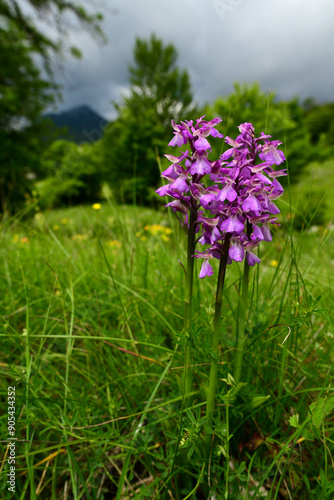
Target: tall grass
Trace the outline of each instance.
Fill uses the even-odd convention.
[[[311,499],[332,498],[334,488],[332,427],[333,389],[331,385],[333,350],[333,236],[331,228],[319,227],[315,233],[306,228],[298,233],[291,230],[290,207],[288,199],[280,203],[286,221],[276,232],[273,243],[261,248],[262,264],[251,270],[248,293],[250,312],[246,324],[240,380],[243,385],[233,398],[233,372],[237,349],[242,267],[235,263],[228,268],[224,289],[222,320],[218,356],[217,398],[214,425],[219,441],[217,451],[207,461],[204,442],[206,393],[212,353],[210,343],[215,282],[209,279],[194,282],[192,334],[190,340],[184,336],[184,271],[178,260],[185,266],[187,257],[184,237],[177,223],[165,213],[136,207],[103,205],[99,212],[86,207],[39,214],[29,222],[17,219],[3,220],[1,258],[2,329],[1,334],[1,460],[5,459],[7,431],[7,386],[16,385],[16,424],[17,448],[16,493],[14,498],[7,488],[8,463],[2,463],[1,497],[5,498],[80,499],[143,499],[228,498]],[[183,391],[184,345],[190,342],[193,367],[191,395],[192,406],[182,405]]]

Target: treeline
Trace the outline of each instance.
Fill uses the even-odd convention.
[[[175,58],[169,60],[164,57],[164,51],[168,49],[173,54],[173,47],[163,47],[163,43],[153,38],[148,42],[137,40],[136,48],[140,46],[147,58],[142,67],[136,50],[136,65],[132,67],[132,74],[137,70],[137,79],[131,79],[131,92],[117,108],[118,118],[101,130],[101,139],[94,142],[80,145],[64,140],[55,141],[46,150],[41,159],[45,178],[36,184],[42,207],[56,206],[96,201],[101,197],[103,184],[119,203],[153,204],[162,200],[154,193],[160,182],[160,169],[168,167],[163,155],[167,153],[173,154],[173,148],[167,146],[173,135],[170,120],[195,119],[205,114],[208,119],[221,116],[220,131],[233,138],[238,135],[238,124],[251,121],[259,135],[262,131],[283,142],[283,148],[287,156],[290,182],[295,183],[306,166],[313,161],[323,162],[334,155],[334,104],[317,104],[312,98],[302,103],[296,98],[289,101],[277,101],[274,94],[263,92],[257,83],[246,85],[235,84],[233,93],[226,97],[220,97],[200,108],[193,104],[188,74],[177,71],[173,73]],[[212,158],[218,157],[224,144],[220,139],[213,144]],[[173,74],[171,90],[174,84],[175,93],[163,86],[166,74]],[[162,60],[166,65],[159,69]],[[148,71],[151,79],[145,79]]]
[[[223,120],[219,131],[234,138],[238,133],[237,126],[244,122],[252,122],[259,135],[263,131],[282,141],[288,161],[290,182],[296,182],[304,167],[312,161],[323,161],[334,156],[334,104],[318,104],[312,98],[301,103],[298,98],[283,102],[276,99],[274,94],[265,93],[257,83],[240,85],[236,82],[233,93],[226,97],[221,97],[200,107],[195,103],[188,72],[177,66],[177,52],[173,44],[165,44],[154,35],[148,40],[136,39],[133,62],[129,69],[129,93],[116,104],[117,118],[101,130],[101,139],[80,145],[60,138],[49,122],[41,120],[41,114],[54,98],[55,87],[42,78],[33,61],[32,54],[36,47],[27,48],[24,37],[12,20],[7,20],[7,28],[0,28],[0,64],[5,69],[0,84],[0,108],[2,119],[0,123],[0,204],[2,212],[15,212],[29,205],[41,209],[99,201],[107,191],[119,203],[155,204],[159,201],[155,191],[160,182],[160,169],[166,165],[163,154],[175,151],[167,146],[172,137],[171,118],[176,121],[194,119],[204,115],[209,119],[220,116]],[[224,144],[217,140],[213,147],[212,158],[218,157]],[[9,42],[8,32],[19,34]],[[17,50],[11,53],[13,42]]]

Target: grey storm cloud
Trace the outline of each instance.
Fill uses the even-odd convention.
[[[133,60],[133,49],[136,36],[147,40],[153,32],[166,43],[173,43],[179,52],[178,65],[182,68],[187,69],[190,75],[195,99],[198,103],[211,102],[220,95],[226,95],[232,91],[234,82],[259,82],[263,90],[275,92],[279,98],[287,99],[298,96],[302,99],[313,95],[319,101],[334,101],[334,60],[333,56],[334,38],[334,3],[330,0],[194,0],[104,0],[100,0],[95,8],[104,14],[103,29],[109,41],[103,47],[85,32],[73,31],[69,36],[68,43],[82,49],[83,58],[78,61],[66,57],[59,79],[63,85],[63,100],[58,109],[65,109],[86,103],[108,119],[114,115],[112,101],[119,101],[121,94],[128,89],[128,66]]]

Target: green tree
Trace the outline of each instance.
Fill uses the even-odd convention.
[[[238,125],[245,122],[252,122],[259,136],[262,131],[273,136],[273,139],[282,141],[288,158],[290,182],[296,182],[305,166],[312,161],[323,161],[333,154],[333,150],[326,143],[325,137],[320,134],[316,136],[317,123],[321,131],[328,130],[327,137],[331,137],[329,105],[324,111],[318,109],[311,99],[307,102],[307,111],[302,107],[297,98],[285,102],[276,100],[275,93],[265,93],[257,83],[251,84],[243,84],[235,83],[233,92],[226,97],[218,97],[213,104],[208,104],[204,110],[208,118],[220,117],[223,119],[222,128],[225,134],[234,137],[238,134]],[[215,154],[219,154],[220,145],[215,149]],[[281,182],[286,182],[286,178],[282,178]]]
[[[191,90],[190,78],[186,70],[180,70],[176,65],[178,54],[174,46],[171,44],[164,45],[162,41],[156,38],[153,33],[149,41],[136,39],[134,50],[134,65],[129,66],[131,88],[129,97],[124,97],[124,106],[130,110],[134,115],[139,116],[143,109],[152,109],[158,121],[163,125],[169,125],[171,116],[177,120],[189,113],[193,98]]]
[[[1,65],[0,88],[0,139],[1,143],[0,154],[0,201],[2,211],[15,211],[22,203],[30,191],[31,181],[29,177],[36,162],[39,146],[37,138],[41,131],[40,125],[36,125],[36,120],[45,106],[54,100],[50,91],[55,89],[52,84],[41,78],[40,73],[34,64],[21,35],[12,24],[9,33],[17,35],[9,40],[7,31],[0,27],[0,57]]]
[[[134,50],[134,63],[129,66],[130,78],[130,91],[128,96],[123,97],[121,104],[115,106],[119,116],[116,121],[107,128],[103,141],[103,145],[105,153],[105,163],[109,165],[110,171],[108,180],[122,201],[134,201],[145,202],[148,198],[148,194],[157,183],[160,175],[157,163],[157,152],[166,152],[167,144],[172,137],[171,120],[187,119],[194,111],[194,107],[189,75],[186,70],[180,70],[177,66],[177,52],[173,44],[165,44],[154,35],[148,40],[136,39]]]
[[[323,105],[316,105],[310,110],[306,112],[305,123],[306,121],[306,126],[310,134],[312,143],[317,144],[321,137],[322,136],[326,137],[325,142],[333,145],[334,141],[334,103],[328,103]]]
[[[258,133],[263,132],[282,136],[289,131],[294,129],[296,125],[292,119],[285,103],[275,101],[275,93],[266,93],[262,91],[258,83],[248,84],[243,84],[235,83],[233,92],[225,98],[221,97],[217,98],[212,105],[207,106],[206,113],[213,117],[220,116],[223,120],[223,128],[225,127],[226,135],[234,136],[237,132],[237,128],[241,123],[250,122],[254,125],[255,129]]]
[[[36,189],[38,194],[40,206],[44,209],[89,202],[95,202],[100,198],[101,184],[101,180],[103,176],[103,165],[101,149],[101,141],[97,141],[92,144],[78,144],[62,139],[53,142],[44,152],[41,160],[48,173],[48,177],[36,183]]]
[[[17,211],[31,194],[33,179],[39,171],[41,151],[47,146],[45,138],[48,134],[46,123],[42,123],[40,117],[44,109],[53,102],[57,96],[58,88],[52,81],[52,55],[64,53],[64,42],[52,40],[43,34],[34,20],[24,13],[21,6],[23,3],[16,0],[1,0],[0,5],[0,64],[1,68],[0,83],[0,211]],[[66,12],[72,12],[83,25],[91,28],[95,33],[100,34],[99,24],[100,16],[89,16],[82,7],[66,0],[29,0],[29,5],[49,22],[56,18],[55,26],[62,29],[62,34],[66,25]],[[46,76],[42,76],[42,72],[36,62],[36,56],[42,59]],[[78,55],[78,50],[72,47],[72,53]]]
[[[65,15],[69,13],[79,22],[81,26],[100,38],[104,40],[104,36],[100,28],[101,14],[89,15],[83,7],[76,2],[69,0],[27,0],[24,2],[21,0],[2,0],[0,3],[0,18],[5,25],[9,41],[15,41],[17,37],[24,40],[29,53],[37,53],[42,57],[47,71],[52,74],[51,56],[55,53],[62,53],[66,50],[65,35],[70,18]],[[54,26],[59,33],[58,39],[53,40],[45,35],[43,31],[38,25],[42,21],[50,25]],[[27,3],[34,13],[34,18],[26,14],[22,7],[26,8]],[[69,48],[75,57],[80,56],[80,50],[76,47]]]

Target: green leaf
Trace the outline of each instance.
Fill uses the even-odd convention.
[[[312,416],[312,421],[315,427],[319,428],[322,422],[327,415],[333,411],[334,405],[334,395],[329,396],[331,397],[325,398],[319,398],[318,402],[314,402],[309,406]]]
[[[196,425],[196,420],[191,410],[188,408],[187,410],[186,408],[186,413],[190,421],[195,425]]]
[[[324,402],[325,402],[324,398],[319,398],[319,399],[316,403],[312,403],[310,406],[311,411],[312,415],[312,421],[315,427],[319,428],[324,417],[325,416],[323,410]]]
[[[81,59],[82,55],[82,53],[78,48],[73,46],[73,47],[70,48],[71,55],[76,58],[79,59]]]
[[[175,440],[178,440],[178,436],[177,436],[174,434],[168,431],[165,431],[164,434],[168,437]]]
[[[240,463],[239,467],[238,467],[236,472],[237,474],[238,475],[242,473],[245,469],[246,465],[246,461],[245,463],[244,461]]]
[[[310,491],[310,485],[309,480],[306,474],[303,474],[303,478],[307,488],[308,493],[310,493],[311,489]]]
[[[334,407],[334,394],[330,396],[325,400],[324,409],[325,416],[326,415],[330,413],[331,413]]]
[[[190,448],[187,455],[188,460],[190,460],[191,456],[192,457],[195,447],[194,443],[193,443]]]
[[[177,440],[171,440],[173,441],[169,441],[166,445],[167,448],[171,446],[177,442]]]
[[[289,420],[290,425],[293,427],[298,428],[299,426],[299,414],[297,413],[293,415],[292,415]]]
[[[218,454],[223,454],[226,459],[227,457],[227,453],[224,446],[220,445],[217,446],[218,452]]]
[[[303,437],[307,440],[314,441],[315,439],[315,437],[313,433],[308,429],[304,429],[302,433],[302,437]]]
[[[266,401],[270,398],[270,395],[266,396],[257,396],[253,398],[248,407],[250,409],[254,409],[260,406]]]

